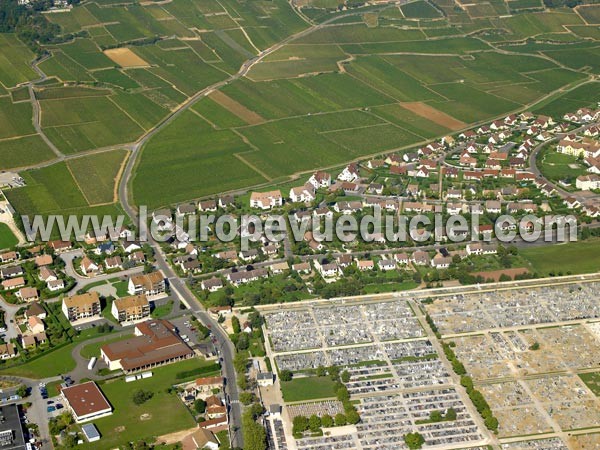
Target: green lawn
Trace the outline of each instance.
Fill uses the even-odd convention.
[[[366,285],[364,289],[366,294],[382,293],[389,292],[395,292],[413,289],[419,285],[413,281],[399,282],[376,284],[370,284]]]
[[[574,274],[597,272],[600,267],[600,239],[591,239],[587,240],[563,244],[549,245],[521,250],[519,254],[530,262],[535,272],[542,276],[547,275],[551,272],[555,274],[562,272],[565,276],[569,273]]]
[[[86,443],[80,448],[99,450],[120,448],[131,441],[146,440],[166,434],[194,427],[195,422],[191,414],[175,394],[169,394],[165,391],[171,386],[182,381],[176,379],[176,373],[183,371],[190,370],[203,364],[196,358],[152,370],[153,377],[129,383],[125,382],[123,377],[103,383],[99,386],[115,410],[111,416],[93,421],[103,438],[99,441],[92,444]],[[132,400],[132,393],[139,389],[153,392],[154,396],[148,401],[141,405],[135,405]]]
[[[170,300],[166,303],[156,307],[152,310],[151,315],[154,318],[162,318],[170,314],[173,308],[173,302],[174,301]]]
[[[292,402],[336,397],[333,389],[335,382],[329,377],[306,377],[304,378],[295,378],[288,382],[281,381],[281,388],[284,400],[287,402]]]
[[[558,182],[560,180],[570,180],[574,184],[575,179],[581,175],[586,174],[586,169],[584,165],[578,161],[576,157],[570,155],[559,153],[551,147],[543,150],[543,152],[538,156],[537,161],[538,167],[545,177],[552,181]]]
[[[13,248],[18,242],[17,238],[10,229],[8,225],[4,223],[0,223],[0,249]]]
[[[13,375],[36,379],[47,378],[67,373],[75,369],[76,365],[71,356],[72,351],[77,344],[71,343],[36,359],[24,364],[7,368],[1,371],[3,375]]]
[[[600,396],[600,372],[595,372],[591,373],[583,373],[578,375],[581,379],[586,385],[596,396]]]

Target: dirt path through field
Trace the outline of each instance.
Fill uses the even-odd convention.
[[[247,108],[243,105],[228,96],[219,90],[215,90],[209,94],[209,97],[230,112],[250,125],[262,124],[266,120],[255,112]]]
[[[427,104],[422,102],[401,102],[399,105],[408,110],[437,124],[454,131],[460,130],[466,128],[467,124],[443,112],[438,110]]]

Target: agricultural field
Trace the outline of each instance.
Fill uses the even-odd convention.
[[[565,113],[570,112],[582,107],[593,107],[596,103],[600,101],[600,82],[593,82],[581,86],[567,92],[551,98],[546,102],[542,102],[534,108],[535,112],[561,118]]]
[[[91,205],[113,203],[117,201],[116,194],[116,186],[118,182],[121,167],[126,161],[127,152],[123,150],[117,150],[97,154],[93,154],[79,158],[69,160],[67,163],[68,168],[87,201]]]
[[[404,148],[534,105],[541,110],[560,110],[561,104],[551,96],[560,89],[579,85],[599,71],[600,34],[594,25],[596,7],[546,10],[540,0],[498,0],[469,4],[463,11],[450,0],[419,0],[401,5],[373,5],[341,12],[338,0],[304,0],[296,2],[297,11],[284,0],[260,2],[174,0],[169,2],[85,2],[66,14],[48,14],[46,18],[77,37],[44,48],[51,54],[37,66],[49,78],[34,88],[40,106],[42,131],[65,156],[135,142],[196,95],[198,100],[145,143],[131,184],[135,202],[158,206],[267,183],[287,182],[296,173],[339,165],[353,159]],[[58,165],[70,193],[63,198],[42,180],[36,180],[14,197],[23,196],[23,211],[84,210],[94,204],[112,208],[113,181],[123,156],[121,151],[101,154],[114,160],[100,163],[93,172],[97,178],[108,177],[109,183],[86,186],[84,177],[94,157],[77,159]],[[31,126],[32,109],[25,90],[13,90],[0,97],[0,167],[20,167],[49,160],[54,156]],[[0,83],[6,88],[40,77],[30,66],[33,56],[13,35],[0,35],[0,57],[10,62],[0,65]],[[592,91],[589,85],[565,93],[563,105],[573,106]],[[244,63],[252,65],[245,76],[233,79],[207,97],[197,94],[237,74]],[[23,152],[16,151],[23,142],[29,145]]]
[[[115,188],[115,179],[125,155],[124,150],[116,150],[72,159],[67,162],[61,162],[39,169],[20,172],[27,186],[4,191],[6,196],[20,215],[34,215],[39,214],[45,216],[52,214],[80,216],[84,214],[91,214],[115,216],[122,213],[121,209],[115,202],[114,194]]]
[[[39,78],[30,65],[35,56],[23,43],[16,38],[14,34],[0,34],[0,84],[6,88],[10,88],[22,83]]]
[[[56,89],[56,96],[52,98],[46,98],[42,97],[39,101],[42,112],[42,128],[52,142],[65,153],[73,153],[133,141],[143,133],[143,128],[124,110],[111,100],[111,96],[105,95],[107,91],[97,90],[99,91],[90,90],[87,94],[77,97],[69,95],[61,96],[62,89]]]

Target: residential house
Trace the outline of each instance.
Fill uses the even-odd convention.
[[[0,254],[0,262],[5,263],[14,261],[19,258],[19,255],[14,251],[9,251],[11,252],[7,252]]]
[[[223,281],[219,278],[215,277],[211,277],[213,278],[203,280],[201,283],[201,287],[203,290],[207,290],[210,292],[215,292],[222,288],[224,286]]]
[[[40,267],[50,265],[54,264],[53,263],[53,259],[51,255],[47,254],[43,254],[35,257],[35,262],[36,266]]]
[[[315,194],[315,187],[311,184],[308,183],[303,186],[295,187],[290,189],[289,197],[292,202],[306,202],[306,203],[314,201],[316,197]]]
[[[252,192],[250,199],[250,207],[259,208],[265,210],[284,205],[283,204],[283,198],[279,189],[274,191],[264,192]]]
[[[196,211],[196,205],[191,203],[185,203],[187,204],[182,204],[177,206],[176,213],[177,216],[182,217],[188,215],[194,214]]]
[[[329,173],[322,171],[317,171],[308,179],[308,183],[309,183],[315,188],[313,189],[328,188],[331,184],[331,176]]]
[[[15,293],[16,297],[25,302],[29,302],[38,301],[39,297],[37,289],[32,287],[24,287],[20,289]]]
[[[123,264],[122,259],[119,255],[114,257],[110,257],[105,259],[104,263],[107,270],[121,269],[123,268]]]
[[[587,175],[582,175],[576,178],[576,187],[581,190],[595,190],[600,189],[600,175],[594,174]]]
[[[396,268],[396,264],[394,260],[380,259],[382,260],[379,260],[377,265],[378,265],[379,270],[384,271],[388,271],[397,269]]]
[[[81,261],[80,266],[81,272],[85,275],[96,275],[100,270],[100,265],[96,263],[88,257],[84,256]]]
[[[45,326],[43,320],[41,319],[37,316],[28,317],[27,322],[28,329],[33,333],[35,334],[37,333],[41,333],[45,331]]]
[[[359,173],[358,164],[352,163],[345,167],[342,172],[337,176],[338,180],[342,181],[353,182],[359,179],[360,175]]]
[[[4,267],[0,269],[0,277],[4,279],[11,278],[24,275],[23,267],[19,266],[11,266],[9,267]]]
[[[26,284],[24,277],[20,276],[19,277],[11,278],[2,281],[2,286],[4,290],[10,290],[20,288],[25,286]]]

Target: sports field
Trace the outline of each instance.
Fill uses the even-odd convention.
[[[577,242],[554,245],[549,245],[521,250],[519,253],[530,262],[535,272],[541,276],[547,276],[550,274],[558,275],[577,274],[597,272],[600,266],[600,239],[595,238]]]

